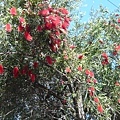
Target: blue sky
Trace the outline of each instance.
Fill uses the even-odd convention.
[[[117,8],[113,5],[107,0],[83,0],[83,5],[84,5],[81,9],[84,13],[85,11],[85,15],[82,20],[86,22],[87,20],[88,22],[88,20],[90,16],[89,15],[92,7],[94,9],[98,9],[100,5],[101,5],[105,7],[110,11],[115,11]],[[120,6],[120,0],[109,0],[115,4],[115,5]]]

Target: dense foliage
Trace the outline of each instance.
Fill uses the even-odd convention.
[[[99,11],[91,16],[91,20],[86,23],[80,23],[80,18],[73,22],[68,32],[69,25],[71,21],[73,21],[76,14],[74,14],[73,6],[76,5],[77,1],[65,1],[29,0],[21,0],[17,1],[11,0],[6,0],[1,3],[1,24],[2,28],[0,32],[0,98],[0,117],[4,120],[25,120],[55,120],[59,119],[66,120],[81,120],[94,118],[96,120],[119,120],[120,110],[120,38],[120,15],[115,13],[111,14],[106,10],[104,8],[100,7]]]

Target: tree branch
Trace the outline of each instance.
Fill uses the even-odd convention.
[[[38,87],[36,88],[40,87],[40,88],[45,90],[46,91],[51,95],[52,95],[61,101],[64,100],[54,92],[43,85],[42,85],[38,82],[37,81],[34,83],[34,87]]]

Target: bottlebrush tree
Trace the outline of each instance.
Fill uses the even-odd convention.
[[[68,31],[68,28],[72,19],[67,9],[72,1],[66,1],[60,4],[55,1],[40,1],[35,0],[25,1],[24,0],[16,1],[4,1],[1,5],[3,4],[3,9],[1,8],[1,19],[4,26],[1,31],[0,60],[0,106],[0,115],[1,119],[31,119],[35,120],[39,119],[44,120],[52,119],[55,120],[59,119],[72,120],[81,120],[93,118],[102,120],[106,119],[110,120],[115,119],[119,119],[120,99],[120,92],[119,94],[120,86],[120,42],[119,44],[120,36],[120,15],[111,15],[105,16],[107,13],[101,8],[98,16],[87,23],[82,25],[76,21],[76,30],[72,31]],[[74,32],[74,34],[70,35],[70,32]]]

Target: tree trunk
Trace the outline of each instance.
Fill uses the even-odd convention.
[[[83,107],[82,96],[80,95],[81,96],[77,96],[79,97],[77,101],[78,113],[80,119],[81,117],[81,120],[85,120],[85,116]]]
[[[82,101],[82,95],[80,94],[80,90],[74,90],[75,86],[73,87],[69,84],[69,88],[72,95],[74,93],[76,94],[77,93],[78,94],[79,93],[79,95],[75,96],[75,97],[73,97],[73,104],[74,104],[74,108],[76,112],[76,117],[75,120],[85,120],[85,114],[83,109],[83,101]],[[79,92],[78,92],[79,91]]]

